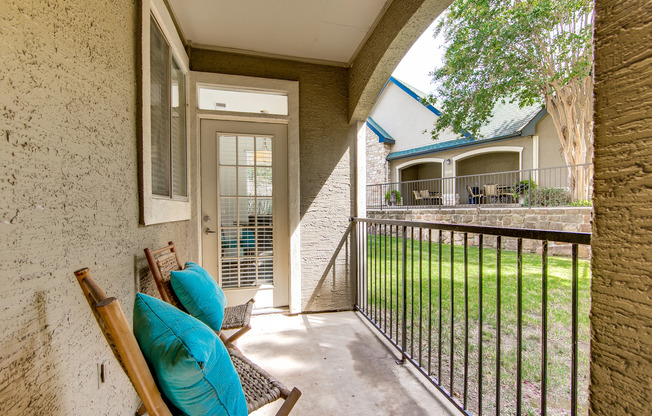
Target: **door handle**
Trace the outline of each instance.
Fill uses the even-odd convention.
[[[216,231],[214,230],[208,229],[210,228],[205,228],[204,231],[205,234],[216,234]]]

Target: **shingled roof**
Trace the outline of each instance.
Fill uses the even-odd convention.
[[[493,115],[489,122],[480,128],[480,137],[476,138],[467,133],[463,138],[441,142],[435,142],[431,145],[391,153],[387,156],[387,160],[397,159],[431,153],[454,148],[472,146],[489,142],[532,135],[534,134],[536,124],[546,113],[545,108],[539,104],[520,108],[517,103],[507,103],[498,102],[492,111]],[[427,95],[423,92],[394,77],[390,77],[388,83],[391,82],[419,102]],[[426,105],[428,109],[437,115],[442,113],[432,105]],[[384,131],[376,121],[371,120],[375,128]],[[393,137],[394,140],[401,140],[401,137]]]

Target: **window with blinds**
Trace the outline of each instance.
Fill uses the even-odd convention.
[[[171,49],[155,19],[150,16],[150,74],[151,96],[150,106],[151,110],[151,166],[152,194],[157,196],[173,198],[184,198],[188,196],[187,181],[187,174],[185,94],[185,75],[172,54]]]

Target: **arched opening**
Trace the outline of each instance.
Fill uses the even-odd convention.
[[[508,189],[518,178],[516,171],[520,170],[521,158],[520,151],[500,151],[498,152],[480,153],[464,158],[458,159],[455,166],[457,179],[456,188],[461,198],[461,203],[477,204],[485,202],[513,202],[508,191],[502,192],[500,190]]]
[[[424,162],[422,163],[417,163],[398,169],[399,174],[398,178],[401,184],[401,192],[405,199],[405,204],[412,205],[421,205],[424,201],[416,197],[415,192],[427,191],[433,194],[437,194],[441,192],[442,162]]]
[[[457,176],[462,176],[486,174],[490,173],[514,171],[520,169],[520,156],[519,152],[494,152],[475,155],[458,161],[456,166]]]
[[[442,176],[442,164],[435,162],[429,162],[427,163],[420,163],[406,167],[400,170],[400,181],[404,182],[407,181],[413,181],[429,179],[440,179]]]

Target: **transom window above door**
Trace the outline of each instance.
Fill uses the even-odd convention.
[[[253,91],[238,89],[232,89],[215,86],[206,86],[200,85],[198,88],[198,105],[200,110],[210,110],[249,113],[269,114],[276,115],[288,115],[288,98],[287,93],[278,93],[266,91]]]

